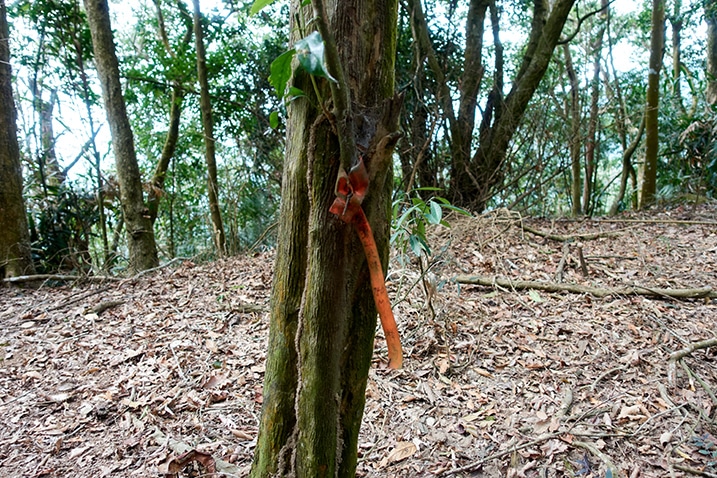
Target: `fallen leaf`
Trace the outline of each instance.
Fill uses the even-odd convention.
[[[382,466],[385,466],[387,464],[395,463],[403,460],[411,456],[417,452],[417,446],[412,442],[398,442],[396,446],[382,461]]]

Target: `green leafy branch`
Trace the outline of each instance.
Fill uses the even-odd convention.
[[[397,247],[403,255],[410,249],[417,257],[429,256],[432,254],[426,232],[428,226],[441,224],[446,227],[450,227],[449,223],[444,219],[444,210],[451,211],[470,216],[469,212],[453,205],[445,198],[436,195],[425,201],[418,194],[411,198],[403,194],[393,202],[393,222],[392,227],[394,231],[390,239],[391,244]],[[438,188],[420,188],[413,191],[438,191]]]

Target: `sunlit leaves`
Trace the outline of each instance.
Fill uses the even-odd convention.
[[[270,70],[269,82],[276,90],[279,97],[283,97],[286,91],[286,87],[292,73],[291,64],[295,52],[294,48],[282,54],[271,63]]]
[[[266,7],[270,5],[276,1],[277,0],[255,0],[255,1],[252,5],[249,13],[250,15],[254,15]]]
[[[318,32],[314,31],[306,37],[296,42],[295,47],[298,59],[302,67],[309,73],[315,76],[326,78],[336,83],[337,82],[330,74],[326,66],[324,51],[324,43],[322,37]]]

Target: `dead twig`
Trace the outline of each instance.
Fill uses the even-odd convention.
[[[696,469],[682,465],[674,464],[673,466],[675,469],[699,476],[711,478],[717,478],[717,474],[711,473],[701,470]]]

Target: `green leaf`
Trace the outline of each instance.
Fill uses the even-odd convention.
[[[259,12],[263,9],[276,1],[277,0],[255,0],[250,9],[249,14],[250,16],[254,15]]]
[[[269,116],[269,122],[272,129],[277,129],[279,125],[279,115],[278,111],[272,111]]]
[[[538,292],[534,290],[529,290],[529,296],[533,302],[537,303],[541,303],[545,301],[544,300]]]
[[[420,257],[424,252],[429,255],[431,254],[430,249],[427,243],[424,238],[417,234],[412,234],[409,239],[409,243],[411,248],[415,255]]]
[[[305,92],[299,88],[290,85],[288,93],[286,95],[287,101],[292,101],[295,99],[306,96]]]
[[[314,31],[306,37],[296,42],[295,47],[300,64],[306,71],[312,75],[326,78],[335,83],[338,83],[330,74],[326,67],[324,51],[324,43],[322,37],[318,32]]]
[[[426,218],[430,224],[436,225],[440,223],[442,218],[442,209],[440,205],[433,201],[430,201],[429,205],[430,207],[430,212],[426,214]]]
[[[277,93],[280,98],[284,98],[287,84],[292,75],[291,62],[296,51],[292,49],[282,54],[271,63],[269,81],[271,85],[275,87]]]

